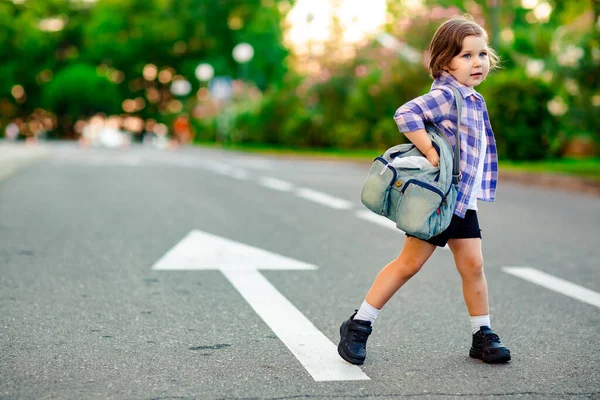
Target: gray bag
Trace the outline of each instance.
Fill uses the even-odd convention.
[[[443,232],[449,226],[455,207],[458,185],[460,181],[460,123],[462,107],[462,97],[456,88],[450,87],[454,91],[458,115],[456,140],[457,146],[452,147],[444,134],[435,125],[426,123],[426,130],[439,154],[439,167],[428,166],[422,169],[416,168],[399,168],[389,165],[397,158],[404,158],[412,156],[425,157],[413,144],[402,144],[391,147],[381,156],[375,158],[361,191],[361,202],[370,210],[395,222],[397,227],[406,233],[421,239],[426,240]]]

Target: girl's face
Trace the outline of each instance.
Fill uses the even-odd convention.
[[[468,87],[473,87],[479,85],[486,77],[489,71],[489,66],[488,49],[486,41],[483,36],[466,36],[463,41],[461,52],[453,58],[445,70],[453,76],[458,81]]]

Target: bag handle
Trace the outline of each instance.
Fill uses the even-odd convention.
[[[462,95],[458,89],[451,85],[450,87],[454,93],[457,109],[457,124],[456,143],[454,149],[453,172],[452,182],[454,185],[458,185],[462,178],[462,175],[460,171],[460,147],[461,139],[460,128],[461,124],[462,104]]]

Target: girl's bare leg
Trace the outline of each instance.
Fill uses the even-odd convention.
[[[489,314],[488,295],[487,284],[483,268],[483,262],[481,238],[473,238],[471,239],[453,239],[449,240],[448,245],[453,253],[457,269],[462,279],[462,287],[464,299],[470,316],[480,316]]]
[[[368,304],[377,309],[381,309],[398,290],[413,276],[417,273],[433,253],[436,247],[431,244],[414,237],[407,237],[403,248],[399,256],[384,267],[377,276],[365,299]]]

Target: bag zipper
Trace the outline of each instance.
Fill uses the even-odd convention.
[[[392,159],[396,158],[401,155],[413,150],[416,146],[414,144],[410,144],[413,146],[411,148],[405,151],[399,151],[391,153],[390,153],[389,157]]]
[[[415,179],[411,179],[407,181],[406,181],[405,185],[402,189],[401,192],[403,195],[405,191],[411,183],[423,187],[432,191],[436,193],[440,196],[442,200],[439,205],[441,205],[445,199],[445,197],[442,191],[431,185],[421,181]]]
[[[386,167],[390,169],[391,170],[393,174],[393,178],[389,185],[390,186],[392,186],[397,179],[397,173],[395,169],[389,165],[389,164],[383,157],[379,156],[374,159],[381,161],[385,166],[380,175],[383,175],[383,171],[384,171]]]

